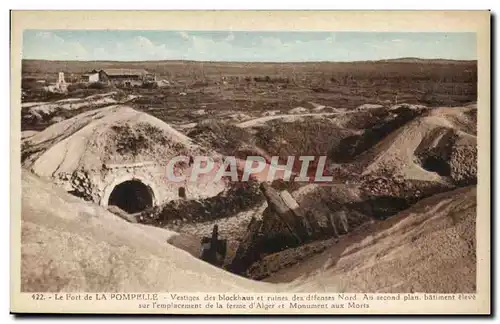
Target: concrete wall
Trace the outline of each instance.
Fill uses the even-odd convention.
[[[90,182],[92,182],[93,199],[102,206],[107,206],[109,197],[116,186],[123,182],[131,180],[138,180],[150,188],[153,193],[153,204],[158,205],[168,201],[180,199],[195,199],[215,196],[226,188],[226,184],[224,181],[214,182],[212,176],[200,176],[199,181],[195,182],[186,181],[178,183],[171,181],[167,178],[166,167],[145,162],[147,163],[142,163],[119,165],[106,166],[102,171],[90,174]],[[186,198],[179,197],[180,187],[184,187]],[[185,174],[189,174],[188,169]]]
[[[90,74],[88,80],[88,82],[92,83],[99,82],[99,73],[93,73],[95,74]]]

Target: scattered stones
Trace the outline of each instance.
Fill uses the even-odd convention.
[[[207,114],[205,110],[203,109],[197,109],[199,110],[195,110],[191,112],[191,115],[194,116],[202,116]]]
[[[268,116],[274,116],[280,113],[280,111],[278,110],[273,110],[269,111],[266,111],[262,113],[262,115],[263,117]]]
[[[298,107],[294,108],[290,110],[289,111],[290,114],[300,114],[307,113],[310,111],[306,108],[302,107]]]
[[[477,144],[473,141],[469,141],[469,143],[458,143],[454,145],[452,150],[450,159],[451,171],[451,176],[453,180],[456,184],[461,186],[473,184],[477,183]]]

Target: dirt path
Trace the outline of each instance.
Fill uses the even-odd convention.
[[[340,115],[345,113],[306,113],[304,114],[284,114],[280,115],[268,116],[261,117],[236,124],[236,126],[240,127],[241,128],[246,128],[256,126],[262,123],[264,123],[272,120],[288,118],[292,119],[292,121],[296,118],[302,117],[323,116],[327,116]]]

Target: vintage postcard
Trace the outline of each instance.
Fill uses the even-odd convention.
[[[11,313],[213,314],[490,314],[490,11],[16,11],[11,12],[11,155]]]

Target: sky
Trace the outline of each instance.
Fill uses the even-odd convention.
[[[69,60],[102,60],[125,61],[166,60],[265,62],[343,61],[353,61],[376,60],[406,57],[476,60],[476,33],[382,32],[302,32],[212,31],[152,31],[122,30],[25,30],[23,37],[23,59]]]

